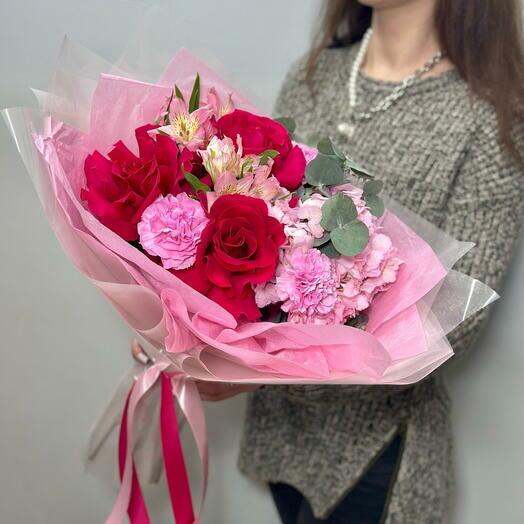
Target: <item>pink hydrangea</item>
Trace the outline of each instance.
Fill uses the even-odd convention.
[[[277,274],[275,286],[277,295],[282,303],[281,309],[288,313],[288,321],[296,323],[328,324],[341,322],[342,319],[339,314],[337,291],[339,284],[336,268],[329,258],[316,249],[308,249],[298,248],[289,250]]]
[[[341,301],[343,308],[343,314],[345,318],[352,318],[369,307],[376,294],[386,290],[396,279],[401,262],[393,245],[390,238],[386,235],[381,233],[375,233],[371,236],[367,247],[362,253],[355,257],[341,257],[335,260],[341,284]]]
[[[313,248],[314,240],[323,236],[324,231],[321,225],[322,207],[327,198],[322,195],[314,194],[293,208],[289,206],[289,199],[276,200],[269,212],[283,224],[288,241],[282,248],[276,280],[256,289],[256,298],[259,308],[274,303],[283,302],[282,309],[288,312],[290,321],[300,323],[342,323],[369,308],[376,294],[385,290],[396,280],[401,261],[389,237],[382,232],[377,220],[368,209],[362,196],[362,190],[351,185],[336,188],[352,199],[357,209],[358,217],[368,227],[370,238],[367,246],[359,255],[352,257],[341,256],[332,260]]]
[[[289,206],[289,199],[276,200],[269,213],[282,223],[283,223],[289,246],[295,248],[299,247],[308,248],[313,247],[313,243],[316,238],[321,238],[325,232],[320,223],[322,216],[321,210],[323,203],[328,199],[320,194],[314,194],[303,202],[299,201],[295,208]]]
[[[203,208],[199,202],[190,198],[184,192],[175,196],[170,194],[164,197],[160,197],[145,210],[138,225],[138,231],[141,245],[150,255],[161,257],[162,265],[167,269],[181,270],[192,266],[195,261],[197,247],[200,241],[202,231],[208,223],[208,219]]]

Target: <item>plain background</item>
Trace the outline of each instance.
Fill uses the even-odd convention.
[[[104,404],[118,378],[128,366],[131,335],[115,312],[65,258],[45,221],[35,194],[6,128],[0,125],[0,339],[0,521],[4,524],[46,523],[61,524],[90,524],[104,521],[114,499],[114,493],[82,470],[80,458],[88,428]],[[517,524],[524,521],[524,414],[522,409],[524,364],[523,341],[524,252],[519,249],[500,302],[472,356],[452,369],[449,379],[454,405],[458,486],[454,524]],[[171,33],[176,42],[206,45],[270,106],[290,62],[305,51],[320,0],[194,1],[188,2],[178,1],[179,17],[166,21],[161,30]],[[45,88],[64,32],[108,59],[115,60],[126,41],[129,29],[141,16],[149,2],[116,0],[0,0],[0,107],[33,104],[28,87]],[[236,471],[236,455],[245,407],[244,397],[207,407],[211,449],[211,477],[204,524],[274,523],[278,522],[266,489],[244,478]],[[150,494],[157,503],[153,516],[154,524],[170,522],[162,486]],[[189,451],[190,468],[196,471],[194,451]]]

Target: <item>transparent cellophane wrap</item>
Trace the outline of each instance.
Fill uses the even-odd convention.
[[[131,150],[135,149],[134,128],[153,121],[175,83],[185,92],[190,91],[196,72],[200,74],[203,92],[213,85],[222,96],[232,92],[237,107],[261,114],[235,82],[227,81],[223,69],[213,59],[213,68],[183,48],[168,60],[161,45],[143,38],[133,42],[115,65],[65,39],[48,92],[34,90],[39,107],[6,109],[2,112],[21,156],[31,176],[48,219],[66,254],[80,271],[104,294],[142,341],[153,362],[167,362],[165,370],[178,373],[185,378],[232,383],[293,384],[404,385],[420,381],[454,354],[445,336],[466,319],[498,298],[495,292],[477,280],[451,269],[474,245],[455,239],[390,199],[380,224],[395,244],[403,261],[396,284],[375,299],[368,313],[369,320],[365,330],[340,325],[328,326],[260,322],[238,325],[230,313],[192,289],[100,223],[86,208],[79,195],[84,182],[84,158],[95,149],[105,155],[116,141],[122,139]],[[114,464],[118,424],[128,389],[142,368],[136,365],[124,378],[90,436],[86,460],[105,469]],[[159,399],[154,387],[144,398],[136,412],[135,449],[137,466],[153,481],[161,473],[157,423]]]

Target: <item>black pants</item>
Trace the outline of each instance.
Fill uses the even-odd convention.
[[[391,443],[357,484],[326,519],[318,519],[313,515],[310,505],[300,492],[291,486],[282,483],[270,484],[271,493],[283,524],[380,524],[388,492],[394,479],[397,464],[400,458],[401,436],[396,436]]]

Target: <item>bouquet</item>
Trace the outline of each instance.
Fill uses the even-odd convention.
[[[49,221],[69,258],[102,292],[142,339],[152,363],[126,377],[91,435],[87,459],[92,462],[118,433],[120,491],[107,524],[121,523],[128,513],[131,523],[150,522],[138,476],[155,477],[161,452],[176,522],[197,523],[180,443],[175,398],[195,437],[203,468],[202,501],[205,494],[207,459],[205,420],[193,379],[264,384],[408,384],[421,380],[453,355],[445,334],[497,297],[491,289],[451,268],[473,246],[457,241],[381,194],[381,183],[338,148],[328,137],[309,141],[300,139],[291,116],[274,119],[264,115],[211,68],[184,49],[176,54],[156,83],[144,82],[66,43],[49,93],[37,92],[40,110],[6,109],[3,114],[37,189]],[[159,435],[151,421],[160,403]]]

